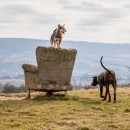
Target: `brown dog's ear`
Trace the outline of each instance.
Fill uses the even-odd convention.
[[[92,77],[94,81],[95,79],[98,83],[98,76],[94,76]]]

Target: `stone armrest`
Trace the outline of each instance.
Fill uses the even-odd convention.
[[[23,64],[22,67],[25,73],[26,72],[36,73],[38,70],[37,66],[29,64]]]

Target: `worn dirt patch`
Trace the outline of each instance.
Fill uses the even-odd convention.
[[[0,101],[15,100],[22,100],[26,98],[24,97],[16,97],[14,96],[12,97],[0,96]]]

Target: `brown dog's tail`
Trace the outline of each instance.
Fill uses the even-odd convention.
[[[100,60],[101,66],[107,71],[111,74],[113,75],[110,70],[105,67],[102,62],[103,56],[102,56]]]

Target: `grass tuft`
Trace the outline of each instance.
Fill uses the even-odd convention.
[[[85,127],[80,128],[80,130],[90,130],[87,126],[83,126]]]
[[[125,108],[125,112],[130,112],[130,109],[127,108],[126,110]]]

